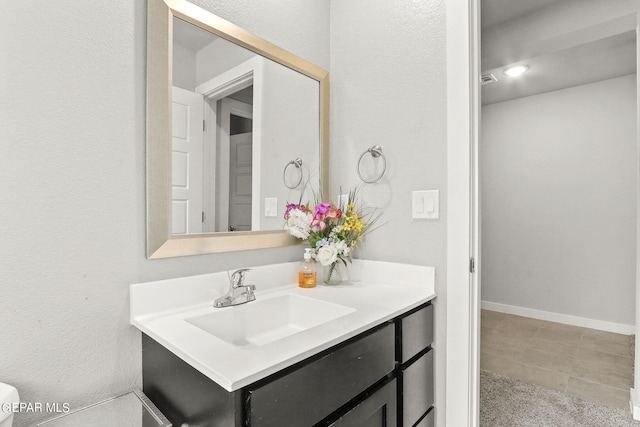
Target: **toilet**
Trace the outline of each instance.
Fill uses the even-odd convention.
[[[11,427],[13,420],[13,413],[11,409],[12,404],[15,404],[19,403],[19,396],[18,392],[16,388],[7,384],[0,383],[0,427]]]

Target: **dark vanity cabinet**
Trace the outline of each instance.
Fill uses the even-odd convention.
[[[228,392],[143,333],[143,391],[175,426],[199,426],[289,427],[334,426],[339,427],[362,426],[398,427],[433,426],[433,353],[431,346],[433,339],[433,307],[430,302],[283,370],[234,392]]]
[[[395,333],[393,324],[388,323],[364,336],[360,336],[310,362],[303,365],[280,377],[262,384],[254,384],[247,387],[248,421],[252,427],[273,427],[303,425],[316,425],[353,399],[393,373],[395,367],[394,346]]]
[[[434,338],[433,317],[433,305],[429,304],[409,312],[396,320],[398,344],[398,372],[399,412],[401,416],[401,426],[406,427],[412,426],[427,427],[434,427],[434,413],[432,408],[434,401],[434,386],[433,351],[431,347]]]
[[[397,426],[397,394],[396,381],[395,379],[386,384],[362,401],[350,408],[348,412],[329,424],[332,427],[348,427],[355,426],[378,427],[388,427]]]

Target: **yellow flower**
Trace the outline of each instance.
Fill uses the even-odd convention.
[[[359,218],[357,214],[351,211],[348,211],[345,222],[344,226],[344,230],[351,232],[351,231],[359,233],[362,231],[365,225]]]

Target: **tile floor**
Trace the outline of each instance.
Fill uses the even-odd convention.
[[[625,410],[629,409],[629,390],[633,385],[633,359],[629,336],[545,321],[486,310],[481,311],[481,369],[559,391],[590,401]]]

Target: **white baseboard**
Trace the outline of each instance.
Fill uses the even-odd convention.
[[[633,419],[636,420],[640,420],[640,402],[638,398],[638,396],[634,388],[630,388],[630,407]]]
[[[627,335],[635,334],[635,325],[630,325],[568,315],[526,308],[522,307],[490,302],[486,301],[482,301],[480,306],[484,309],[527,317],[554,322],[611,332]]]

